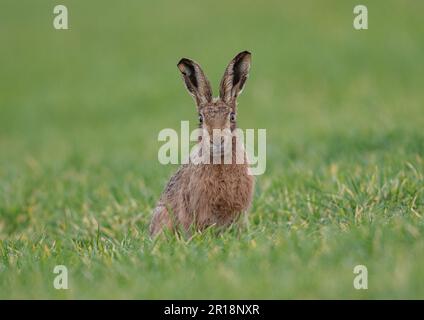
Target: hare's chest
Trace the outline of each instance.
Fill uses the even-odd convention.
[[[247,210],[251,201],[253,190],[253,177],[248,175],[246,166],[230,166],[224,169],[206,172],[202,172],[199,176],[200,178],[195,185],[191,188],[194,192],[191,197],[193,208],[196,212],[203,212],[206,214],[224,218]]]

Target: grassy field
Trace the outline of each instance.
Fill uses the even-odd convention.
[[[369,9],[369,31],[355,31],[352,26],[354,1],[268,1],[260,6],[257,1],[155,1],[149,4],[138,1],[58,1],[0,0],[0,298],[355,298],[424,298],[424,1],[362,1]],[[216,237],[211,231],[196,235],[189,241],[172,237],[151,241],[147,231],[152,209],[175,166],[162,166],[157,160],[157,133],[164,128],[179,129],[181,120],[198,121],[193,102],[185,90],[175,63],[183,56],[199,61],[216,89],[227,62],[239,51],[247,49],[253,53],[251,75],[239,102],[239,127],[267,129],[267,171],[257,178],[254,203],[249,217],[250,229],[241,233],[233,228]],[[54,5],[61,3],[68,6],[70,30],[57,32],[52,26]],[[69,269],[69,290],[53,289],[53,267],[64,264]],[[368,290],[353,289],[353,267],[360,264],[368,267]]]

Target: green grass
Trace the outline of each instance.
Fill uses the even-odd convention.
[[[58,1],[0,0],[0,298],[424,298],[424,63],[424,3],[420,1],[362,1],[369,9],[369,30],[358,32],[352,28],[354,1],[270,1],[260,5],[255,1],[156,1],[148,5],[138,1],[59,1],[69,7],[70,31],[55,31],[52,26],[53,7]],[[196,235],[189,241],[170,236],[151,242],[147,233],[151,212],[166,182],[176,167],[164,166],[157,161],[158,131],[164,128],[178,128],[181,120],[197,121],[194,105],[184,88],[175,64],[183,55],[201,62],[215,89],[227,62],[244,48],[253,52],[252,74],[240,99],[238,120],[242,128],[267,128],[267,173],[258,177],[248,232],[231,229],[217,236],[210,232]],[[69,291],[53,289],[53,268],[60,263],[69,268]],[[353,289],[353,268],[360,263],[368,267],[369,290]]]

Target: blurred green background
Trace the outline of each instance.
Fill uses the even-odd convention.
[[[424,63],[424,2],[420,1],[249,1],[102,1],[62,0],[58,1],[0,0],[0,298],[424,298],[424,183]],[[151,211],[175,166],[162,166],[157,160],[157,133],[164,128],[180,129],[180,120],[190,120],[193,128],[197,119],[194,103],[185,90],[175,63],[184,56],[201,63],[215,90],[229,60],[242,49],[253,52],[251,75],[239,100],[239,127],[267,129],[267,172],[258,177],[249,230],[241,233],[233,228],[218,236],[209,231],[188,241],[172,237],[152,242],[147,233]],[[369,30],[357,31],[352,27],[354,5],[366,4],[369,11]],[[61,263],[69,268],[69,291],[53,289],[53,267]],[[369,290],[353,289],[353,267],[359,263],[368,266]],[[67,5],[70,30],[53,29],[53,7],[58,4]]]

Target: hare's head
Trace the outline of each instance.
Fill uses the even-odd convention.
[[[235,130],[236,126],[237,110],[237,97],[242,91],[248,76],[251,60],[251,54],[247,51],[243,51],[231,60],[225,71],[220,84],[219,94],[219,98],[213,98],[212,91],[210,84],[199,64],[192,60],[185,58],[181,59],[177,66],[181,72],[187,89],[196,101],[197,109],[199,117],[199,126],[203,132],[209,135],[215,154],[223,150],[224,136],[229,135]],[[216,132],[222,132],[222,136],[219,143],[212,137],[216,137]]]

